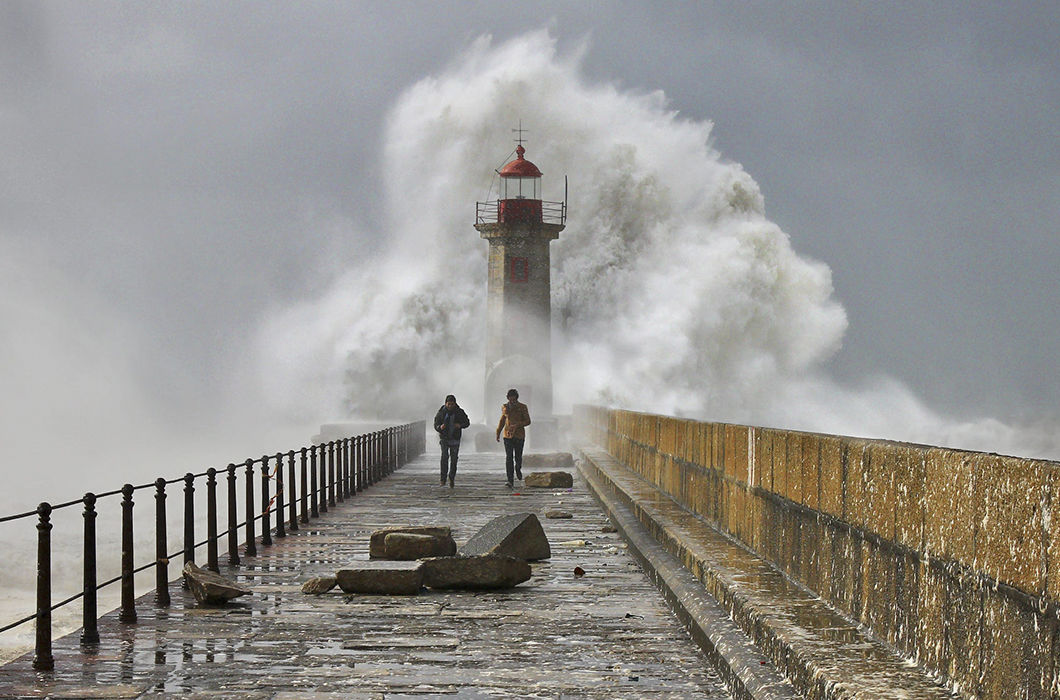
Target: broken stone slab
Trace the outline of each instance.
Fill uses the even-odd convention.
[[[519,513],[495,518],[482,527],[460,550],[460,554],[466,556],[476,556],[490,554],[509,556],[524,560],[531,561],[550,558],[551,552],[548,540],[537,516],[531,513]]]
[[[528,487],[549,488],[571,488],[573,485],[573,477],[570,473],[561,471],[551,471],[547,472],[536,472],[528,474],[524,482],[524,486]]]
[[[336,572],[337,584],[344,593],[389,595],[413,595],[418,594],[423,584],[423,571],[420,561],[362,561]]]
[[[388,559],[385,542],[387,535],[394,533],[404,533],[422,535],[437,538],[444,543],[439,545],[440,551],[432,556],[448,556],[456,553],[456,546],[451,534],[451,528],[447,526],[395,526],[374,531],[370,536],[369,547],[369,558],[374,559]]]
[[[304,594],[317,595],[326,593],[333,589],[337,584],[337,579],[333,576],[324,576],[320,577],[315,577],[307,581],[302,585],[301,590]]]
[[[571,513],[566,511],[555,509],[550,509],[545,512],[545,517],[549,519],[569,519],[573,517]]]
[[[437,589],[500,589],[511,588],[531,578],[531,567],[525,560],[509,556],[487,554],[478,556],[435,557],[421,560],[424,585]]]
[[[527,469],[532,469],[551,470],[549,471],[572,469],[574,468],[574,459],[571,453],[567,452],[557,452],[553,453],[547,453],[527,454],[523,455],[522,466]]]
[[[185,562],[183,570],[183,575],[189,589],[198,602],[211,605],[222,605],[231,599],[252,593],[250,588],[225,578],[219,574],[199,567],[193,562]]]
[[[429,535],[406,532],[390,532],[384,538],[383,559],[407,561],[436,556],[453,556],[456,552],[456,544],[451,536],[437,537]]]

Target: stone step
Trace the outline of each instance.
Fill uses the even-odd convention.
[[[912,698],[927,700],[954,700],[961,698],[929,674],[804,588],[797,585],[760,557],[711,527],[600,449],[582,449],[579,470],[622,532],[628,537],[639,558],[705,650],[715,658],[716,665],[743,679],[751,697],[779,697],[785,690],[766,677],[756,677],[747,661],[754,656],[737,641],[734,654],[732,638],[713,605],[696,596],[704,589],[724,612],[785,677],[799,694],[812,699]],[[689,587],[681,571],[673,572],[658,548],[679,559],[685,570],[693,573],[700,585]],[[627,535],[642,528],[650,534],[650,539]]]

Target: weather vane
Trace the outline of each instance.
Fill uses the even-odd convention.
[[[513,129],[510,131],[517,133],[518,135],[517,139],[515,139],[518,145],[522,145],[523,141],[524,141],[523,136],[523,132],[528,132],[528,130],[522,128],[521,124],[521,120],[519,120],[519,126],[517,129]]]

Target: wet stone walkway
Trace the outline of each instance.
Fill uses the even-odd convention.
[[[723,683],[665,605],[664,600],[626,550],[619,534],[602,532],[608,522],[576,470],[573,490],[505,488],[502,454],[462,454],[455,489],[439,488],[437,455],[425,455],[275,544],[223,574],[247,583],[255,592],[220,608],[201,608],[178,583],[171,584],[172,607],[155,609],[151,593],[140,600],[136,625],[122,625],[112,612],[100,621],[101,644],[94,654],[81,651],[76,633],[55,642],[55,672],[33,673],[28,655],[0,668],[0,698],[131,698],[185,695],[189,697],[288,700],[330,698],[730,698]],[[348,596],[337,589],[317,597],[300,593],[301,584],[314,576],[329,575],[353,560],[367,559],[369,534],[380,527],[411,524],[449,525],[459,546],[496,515],[535,512],[541,521],[552,548],[552,559],[532,564],[533,578],[514,589],[492,592],[422,591],[419,596]],[[572,519],[546,519],[543,514],[554,507],[572,513]]]

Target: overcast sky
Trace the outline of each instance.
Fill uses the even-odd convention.
[[[953,3],[315,2],[8,2],[0,3],[0,290],[5,440],[35,438],[86,412],[147,412],[182,429],[197,430],[231,404],[245,344],[271,310],[313,298],[338,274],[385,244],[381,159],[386,116],[404,90],[453,61],[473,39],[487,33],[497,41],[546,26],[566,52],[586,43],[586,78],[641,92],[662,91],[682,118],[714,121],[712,146],[745,169],[759,183],[768,216],[788,233],[797,252],[827,264],[850,323],[841,349],[826,367],[838,381],[856,386],[882,374],[909,384],[927,404],[954,416],[1026,421],[1060,418],[1060,322],[1055,311],[1060,289],[1060,8],[1057,2]]]

